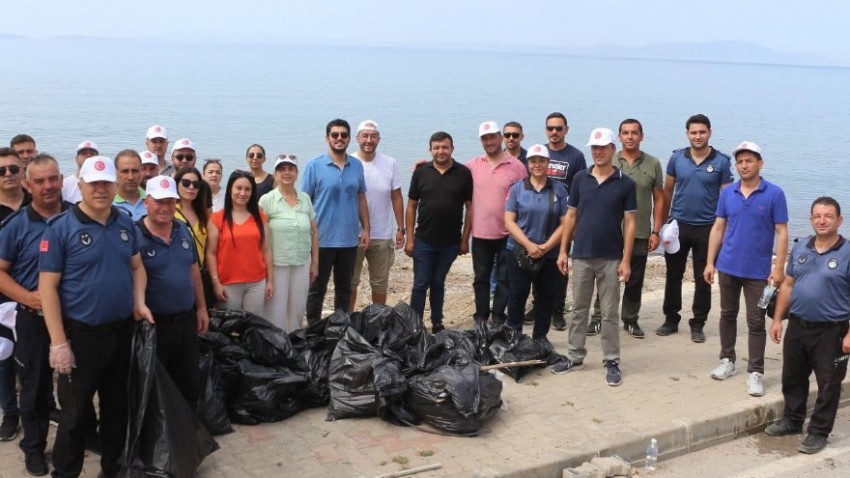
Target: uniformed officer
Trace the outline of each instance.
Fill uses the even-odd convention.
[[[782,390],[785,402],[783,418],[767,427],[765,431],[770,437],[800,433],[805,419],[810,375],[814,371],[818,389],[818,394],[805,438],[798,449],[805,454],[817,453],[825,447],[834,424],[841,391],[841,384],[847,372],[847,356],[850,352],[850,335],[847,330],[850,317],[850,245],[838,232],[842,219],[838,202],[830,197],[820,197],[812,203],[810,219],[815,235],[797,243],[793,249],[786,269],[786,278],[779,290],[773,322],[769,333],[774,343],[779,343],[782,335],[782,318],[790,311],[789,323],[783,346]]]
[[[176,201],[179,197],[174,179],[169,176],[156,176],[148,181],[145,202],[148,214],[137,222],[135,230],[143,263],[147,274],[146,303],[153,314],[157,333],[157,356],[190,405],[195,408],[199,391],[199,350],[198,335],[206,332],[209,321],[198,264],[198,256],[191,233],[183,222],[175,219]]]
[[[41,310],[41,302],[38,291],[38,274],[39,242],[47,226],[47,219],[60,213],[64,208],[61,194],[62,178],[58,164],[54,158],[46,154],[39,154],[29,162],[25,180],[32,195],[32,202],[5,220],[0,231],[0,292],[17,303],[15,357],[19,366],[21,387],[19,406],[24,435],[19,445],[24,453],[27,473],[34,477],[48,474],[45,452],[49,423],[50,403],[52,399],[52,373],[48,361],[49,338]]]
[[[132,318],[154,321],[145,304],[146,277],[131,219],[111,206],[116,190],[116,172],[112,159],[100,156],[87,158],[80,171],[81,202],[50,221],[39,246],[39,289],[45,320],[50,337],[50,363],[70,389],[67,397],[60,397],[61,413],[52,458],[55,477],[78,477],[83,467],[85,409],[96,391],[99,397],[102,447],[101,465],[103,477],[116,476],[120,470],[119,460],[125,440],[127,424],[127,378],[132,334]]]

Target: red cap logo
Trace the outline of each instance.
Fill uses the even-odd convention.
[[[595,138],[597,139],[601,138],[602,134],[601,131],[597,131],[595,134]]]
[[[156,132],[161,132],[162,130],[163,129],[159,126],[156,126],[154,130]]]
[[[537,146],[534,148],[534,152],[536,153],[540,153],[542,150],[543,149],[539,146]]]
[[[145,151],[147,152],[143,153],[144,158],[149,159],[152,157],[152,153]]]
[[[485,123],[483,126],[483,129],[486,131],[490,129],[491,125],[489,123]]]
[[[170,187],[169,186],[169,184],[168,180],[164,179],[163,179],[160,184],[161,184],[161,187],[166,188]]]
[[[182,144],[187,145],[189,144],[189,140],[188,139],[184,139],[182,142]]]
[[[104,162],[102,161],[96,161],[94,165],[95,169],[99,171],[103,171],[105,168],[106,167]]]
[[[83,146],[86,147],[91,147],[91,143],[89,141],[85,141]]]

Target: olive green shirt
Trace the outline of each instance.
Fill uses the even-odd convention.
[[[640,156],[631,167],[628,161],[622,157],[622,151],[617,151],[613,164],[636,183],[637,205],[635,239],[648,239],[652,230],[653,219],[652,215],[653,193],[653,188],[663,188],[663,175],[661,166],[658,159],[641,151]]]

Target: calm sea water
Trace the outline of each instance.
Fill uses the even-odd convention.
[[[631,116],[642,120],[646,138],[642,148],[666,162],[672,150],[687,145],[683,126],[688,115],[705,112],[713,122],[712,145],[727,153],[744,138],[764,147],[765,177],[783,187],[789,200],[792,236],[809,234],[808,206],[817,195],[833,195],[850,210],[847,117],[850,106],[850,69],[637,60],[596,59],[537,54],[257,45],[206,45],[94,40],[0,40],[0,52],[8,68],[0,80],[0,141],[24,131],[37,139],[39,150],[56,155],[66,172],[73,172],[74,146],[83,139],[94,139],[108,156],[126,147],[142,149],[146,127],[157,122],[167,127],[172,140],[186,136],[198,142],[200,157],[222,157],[228,170],[244,166],[244,151],[252,142],[264,145],[271,156],[286,151],[307,160],[325,151],[324,125],[337,116],[355,124],[366,118],[379,122],[383,137],[380,149],[401,161],[407,183],[414,160],[427,157],[427,139],[433,131],[446,130],[455,137],[456,159],[464,161],[481,152],[476,126],[484,120],[519,121],[526,127],[526,145],[545,141],[544,118],[550,111],[563,111],[571,125],[568,141],[583,149],[589,132],[600,125],[615,129],[621,120]]]

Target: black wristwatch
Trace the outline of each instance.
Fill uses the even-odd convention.
[[[660,237],[660,235],[658,231],[653,231],[655,230],[651,231],[651,235],[655,235]]]
[[[406,228],[399,228],[398,227],[397,232],[402,232],[400,233],[406,234]]]

